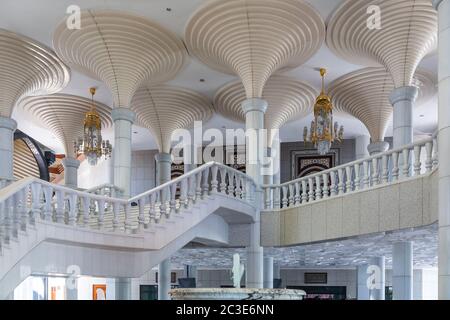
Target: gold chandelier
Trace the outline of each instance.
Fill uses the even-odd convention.
[[[91,109],[85,115],[83,137],[79,137],[78,140],[74,141],[74,148],[75,154],[84,154],[90,165],[97,165],[98,159],[104,156],[106,159],[111,157],[112,151],[112,147],[109,140],[102,140],[101,129],[101,121],[100,116],[95,107],[94,96],[96,92],[96,88],[90,88],[90,91],[92,99]]]
[[[308,143],[312,143],[320,155],[324,155],[328,153],[333,142],[341,142],[343,139],[344,129],[343,125],[339,128],[338,122],[333,123],[333,108],[330,96],[325,93],[324,82],[324,77],[326,73],[326,69],[322,68],[320,70],[320,74],[322,78],[322,89],[320,94],[316,99],[314,107],[314,119],[311,123],[311,127],[308,135],[308,129],[305,125],[303,135],[305,144]]]

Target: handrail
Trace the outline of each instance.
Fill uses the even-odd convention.
[[[383,156],[387,156],[391,155],[395,153],[400,153],[406,149],[413,149],[415,146],[422,145],[428,142],[432,142],[436,136],[437,132],[436,131],[433,135],[428,138],[422,139],[416,142],[409,144],[393,149],[388,150],[384,152],[375,154],[367,157],[350,162],[316,173],[303,177],[293,180],[289,181],[279,184],[272,184],[268,185],[266,184],[262,185],[263,188],[272,187],[272,188],[277,187],[281,187],[286,186],[293,183],[300,182],[305,179],[314,178],[317,176],[321,176],[325,174],[349,167],[359,164],[363,164],[365,162],[370,161],[374,159],[378,159]]]

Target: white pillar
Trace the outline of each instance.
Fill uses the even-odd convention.
[[[439,164],[438,204],[439,212],[439,241],[438,264],[439,278],[438,282],[439,290],[439,299],[450,300],[450,203],[449,199],[450,189],[450,151],[450,65],[448,61],[450,54],[450,0],[433,0],[433,5],[438,11],[439,28],[438,33],[438,53],[439,57],[438,70],[439,90],[438,123],[438,132],[439,150],[438,154]]]
[[[393,111],[393,147],[396,148],[409,144],[413,142],[413,127],[412,123],[413,119],[413,106],[418,94],[418,88],[415,86],[405,86],[403,87],[395,88],[391,93],[389,98],[394,110]]]
[[[393,300],[413,300],[413,246],[411,241],[406,242],[401,242],[393,244],[393,273],[392,278]]]
[[[367,282],[369,274],[367,273],[368,271],[368,264],[357,265],[357,300],[369,300],[370,296],[369,287]]]
[[[136,116],[134,112],[126,108],[116,108],[112,110],[112,118],[114,122],[115,140],[113,152],[114,172],[114,184],[124,190],[124,197],[126,198],[130,196],[131,184],[131,159],[132,125],[134,122]]]
[[[64,158],[62,161],[64,168],[64,182],[66,187],[72,188],[76,189],[78,186],[78,169],[80,165],[80,161],[76,159],[72,158],[68,157],[70,158]]]
[[[355,138],[355,160],[362,159],[369,156],[368,145],[369,147],[370,141],[370,136],[366,135],[362,135]]]
[[[389,143],[388,143],[384,141],[377,141],[379,142],[374,142],[368,145],[367,149],[370,155],[374,155],[380,153],[382,153],[388,150],[389,148]]]
[[[132,293],[131,295],[132,287],[131,278],[116,278],[115,281],[115,300],[132,300]]]
[[[158,269],[158,299],[161,300],[170,300],[170,297],[169,292],[171,288],[171,265],[170,258],[168,258],[160,263]]]
[[[66,300],[78,300],[78,278],[74,277],[72,278],[68,278],[70,279],[66,280],[71,282],[71,286],[67,286],[66,284]]]
[[[377,272],[374,280],[374,288],[370,289],[369,294],[370,292],[370,300],[385,300],[385,257],[383,256],[381,257],[376,257],[371,259],[370,261],[370,265],[378,268],[379,274]]]
[[[274,261],[273,257],[264,257],[264,265],[263,269],[264,275],[263,279],[264,283],[264,288],[273,288],[273,281],[274,277],[273,272]]]
[[[171,271],[170,266],[170,258],[168,258],[159,264],[158,279],[158,294],[159,300],[170,300],[169,292],[171,287],[171,279],[170,275]],[[172,161],[171,154],[167,153],[159,153],[155,155],[156,165],[156,181],[158,185],[163,184],[171,180],[171,163]]]
[[[260,130],[264,128],[264,114],[267,109],[267,101],[260,99],[254,98],[243,101],[241,105],[246,117],[246,132],[247,136],[246,145],[246,171],[249,176],[253,178],[257,186],[254,197],[257,208],[255,216],[255,220],[250,229],[250,244],[247,250],[246,288],[263,288],[263,249],[260,245],[260,210],[262,199],[262,191],[260,187],[262,182],[261,165],[264,144],[261,140],[266,135]]]
[[[17,127],[17,122],[13,119],[0,116],[0,172],[0,178],[11,179],[13,178],[13,163],[14,141],[14,132]]]
[[[276,279],[281,279],[281,268],[279,264],[278,263],[274,263],[273,268],[273,278]]]

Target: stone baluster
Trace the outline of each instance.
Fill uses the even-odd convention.
[[[138,230],[141,231],[145,226],[145,215],[144,211],[145,207],[145,198],[142,198],[138,200]]]
[[[410,176],[410,159],[409,155],[410,151],[408,148],[404,148],[402,152],[403,165],[402,166],[402,178],[406,178]]]
[[[354,166],[354,187],[355,191],[356,191],[360,190],[361,186],[360,173],[360,163],[356,163]]]
[[[264,204],[265,209],[271,209],[271,204],[272,206],[271,199],[271,192],[272,190],[270,186],[268,186],[264,188],[264,195],[265,199]]]
[[[420,159],[422,146],[420,145],[415,145],[414,148],[414,175],[416,176],[420,175],[421,171],[421,167],[422,165]]]
[[[90,205],[90,198],[89,198],[86,196],[84,196],[82,201],[83,215],[82,225],[83,227],[87,227],[89,223]]]
[[[161,193],[160,212],[162,218],[165,217],[169,218],[170,212],[168,209],[168,202],[170,195],[169,196],[170,188],[168,187],[169,186],[165,187],[160,191]],[[197,193],[199,189],[200,190],[200,194],[197,198],[196,196],[196,201],[200,199],[201,193],[201,188],[197,188]],[[199,181],[202,179],[198,179]]]
[[[371,178],[372,186],[375,186],[379,184],[378,173],[379,175],[378,166],[378,158],[373,158],[371,162],[371,167],[372,165],[371,172]]]
[[[336,196],[337,193],[336,192],[337,185],[336,184],[336,173],[335,171],[331,171],[330,174],[330,179],[331,183],[330,188],[330,195],[331,197]]]
[[[211,191],[212,193],[216,193],[218,190],[218,182],[217,178],[218,172],[218,168],[215,164],[211,169]]]
[[[328,179],[328,175],[329,174],[326,173],[322,174],[323,186],[323,198],[325,199],[329,197],[329,192]]]
[[[69,209],[68,218],[68,224],[72,226],[74,226],[76,225],[76,221],[78,214],[78,198],[77,194],[73,193],[70,193],[68,196]]]
[[[220,184],[220,191],[222,194],[226,194],[227,189],[226,176],[227,172],[225,168],[223,167],[221,167],[220,170],[221,183]]]
[[[247,191],[249,187],[248,187],[250,183],[249,182],[244,175],[242,181],[241,187],[242,185],[241,195],[242,199],[248,201],[249,193]]]
[[[56,190],[56,202],[57,206],[56,211],[56,222],[59,223],[64,223],[64,212],[65,214],[64,208],[65,196],[64,191],[60,190]]]
[[[5,202],[5,207],[3,211],[4,216],[3,217],[3,222],[4,232],[3,236],[4,242],[8,244],[10,242],[12,231],[12,224],[13,204],[13,197],[9,197]]]
[[[283,185],[282,188],[282,208],[286,208],[288,204],[288,196],[287,194],[288,190],[287,186]]]
[[[202,172],[198,172],[196,175],[196,189],[195,187],[196,193],[195,200],[196,202],[201,199],[202,193],[202,186],[201,182],[202,178]]]
[[[234,197],[235,184],[234,183],[235,173],[230,170],[228,173],[228,195],[232,197]]]
[[[116,232],[119,230],[120,226],[119,227],[119,222],[120,206],[121,206],[119,202],[113,202],[113,231]]]
[[[42,188],[44,196],[43,215],[43,219],[46,221],[52,221],[53,210],[52,203],[53,195],[53,191],[52,187],[48,186],[45,186]]]
[[[182,207],[187,208],[188,206],[187,198],[188,188],[188,180],[189,179],[185,178],[181,180],[180,185],[180,194],[179,201],[180,205],[178,211],[181,210]]]
[[[389,166],[388,157],[385,153],[382,157],[381,167],[382,173],[382,177],[381,179],[383,184],[384,184],[388,183],[389,177]]]
[[[394,152],[392,155],[393,163],[392,176],[392,180],[395,181],[393,182],[398,181],[399,175],[399,154],[398,152]]]
[[[300,205],[301,198],[300,183],[301,182],[295,182],[295,188],[294,205],[296,206]]]
[[[280,192],[281,188],[278,186],[276,186],[274,190],[274,200],[273,205],[275,209],[280,209],[280,201],[281,197],[280,196]]]
[[[312,178],[310,178],[308,179],[309,185],[309,197],[308,201],[310,202],[314,201],[314,182]]]
[[[177,205],[176,198],[176,194],[178,183],[174,182],[173,182],[170,187],[170,203],[169,201],[170,212],[171,214],[177,212],[176,203]]]
[[[426,173],[428,173],[432,171],[433,166],[432,151],[433,147],[433,143],[434,142],[430,141],[425,144],[426,154],[426,160],[425,165]]]
[[[195,193],[194,191],[195,179],[195,175],[193,175],[188,177],[188,206],[192,205],[194,202]]]
[[[38,183],[32,183],[31,188],[32,201],[32,205],[30,219],[30,224],[34,224],[36,220],[36,217],[39,217],[41,210],[41,185]]]
[[[352,168],[351,166],[347,166],[345,169],[346,175],[346,193],[348,193],[352,191]]]
[[[202,172],[202,199],[203,199],[209,195],[209,171],[210,171],[209,167],[206,167]]]
[[[344,194],[344,178],[343,180],[344,174],[344,170],[343,168],[339,168],[338,171],[338,180],[339,178],[338,187],[338,194],[340,195]]]
[[[22,231],[26,231],[28,215],[27,205],[27,201],[28,187],[25,188],[19,191],[20,208],[19,213],[20,211],[20,228]]]
[[[315,198],[316,200],[320,200],[322,197],[321,182],[320,175],[316,175],[315,180],[316,187],[315,190]]]
[[[288,203],[289,207],[295,206],[294,205],[294,183],[293,185],[292,183],[288,185],[289,196],[288,199],[289,200]]]
[[[306,179],[303,179],[301,182],[302,191],[301,202],[302,204],[307,202],[308,198],[307,186],[307,182]]]
[[[236,175],[235,178],[236,185],[235,192],[236,198],[241,199],[241,177],[238,175]]]
[[[368,162],[367,160],[363,162],[363,189],[366,189],[370,187],[370,173],[369,160]]]
[[[149,198],[149,214],[150,222],[158,223],[159,221],[159,219],[157,219],[156,212],[156,193],[150,193]]]
[[[434,138],[433,141],[433,153],[432,160],[433,168],[436,168],[438,164],[438,158],[439,160],[438,151],[438,145],[437,138]]]
[[[99,199],[98,201],[97,199],[98,211],[98,216],[97,221],[98,225],[98,229],[101,230],[103,229],[104,220],[105,204],[105,200],[101,199]]]

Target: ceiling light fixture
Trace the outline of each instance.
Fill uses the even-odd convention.
[[[102,140],[101,129],[101,121],[100,116],[95,107],[94,96],[96,92],[96,88],[90,88],[90,92],[92,97],[92,102],[90,111],[85,114],[83,137],[79,137],[78,140],[74,141],[74,147],[75,157],[78,154],[84,154],[88,160],[90,165],[97,165],[98,159],[104,156],[105,158],[110,158],[112,153],[112,147],[109,140]]]
[[[316,99],[314,107],[314,119],[311,123],[311,127],[308,135],[308,129],[305,125],[303,135],[305,144],[309,142],[312,143],[320,155],[324,155],[328,153],[331,147],[331,144],[335,141],[340,143],[343,139],[344,129],[343,125],[339,128],[338,122],[333,123],[333,108],[330,96],[325,93],[324,77],[326,73],[326,69],[322,68],[320,70],[320,74],[322,78],[322,89],[320,94]]]

